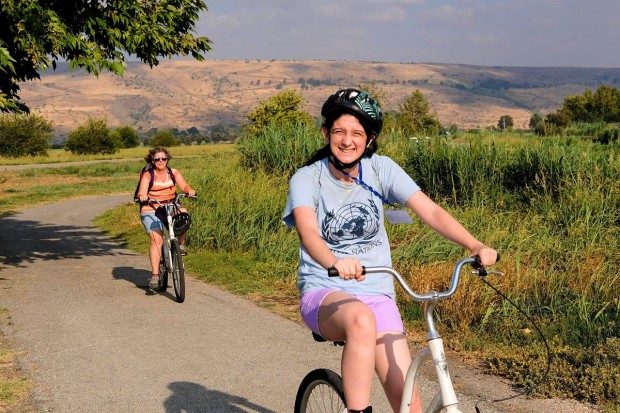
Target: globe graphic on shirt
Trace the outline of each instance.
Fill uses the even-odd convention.
[[[344,206],[335,213],[327,216],[324,222],[324,232],[327,232],[326,239],[332,243],[337,244],[343,241],[354,240],[358,242],[369,239],[375,236],[379,230],[379,217],[378,210],[375,203],[370,200],[370,204],[366,204],[359,202],[355,202]]]

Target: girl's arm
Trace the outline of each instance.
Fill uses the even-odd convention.
[[[408,200],[406,204],[423,222],[445,238],[469,250],[472,256],[477,255],[479,256],[483,265],[493,265],[497,259],[497,253],[494,249],[487,246],[478,240],[473,236],[451,215],[421,191],[416,191]]]
[[[325,268],[335,267],[339,272],[340,277],[346,279],[350,279],[354,278],[358,281],[362,281],[366,278],[362,273],[362,267],[358,259],[350,258],[338,259],[330,249],[320,234],[318,222],[314,211],[311,207],[303,206],[293,208],[293,216],[300,241],[306,250],[315,261]]]

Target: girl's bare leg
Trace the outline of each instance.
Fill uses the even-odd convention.
[[[364,303],[345,293],[337,291],[326,296],[319,311],[319,329],[325,338],[332,341],[345,341],[341,364],[344,391],[348,409],[362,410],[369,406],[371,389],[374,375],[376,339],[376,325],[374,315]]]
[[[379,334],[377,339],[376,352],[376,371],[380,381],[382,384],[386,395],[394,412],[399,412],[400,408],[405,378],[408,369],[411,362],[411,357],[405,334],[401,332],[386,332]],[[413,398],[410,413],[422,413],[421,404],[417,387],[414,390]]]

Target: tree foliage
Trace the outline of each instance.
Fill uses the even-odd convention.
[[[429,134],[437,134],[442,127],[436,115],[431,113],[430,106],[427,100],[420,90],[416,90],[403,101],[399,106],[399,111],[397,112],[395,121],[398,128],[407,135],[412,135],[420,133]]]
[[[171,129],[165,129],[155,133],[151,140],[150,145],[154,147],[170,147],[179,146],[181,143],[181,141]]]
[[[255,109],[244,116],[252,122],[246,126],[247,133],[257,135],[270,124],[274,123],[282,125],[293,123],[312,124],[313,120],[310,114],[303,109],[306,103],[302,95],[294,90],[284,90],[266,100],[261,101]]]
[[[529,124],[529,128],[533,130],[534,130],[542,124],[544,123],[544,119],[541,114],[538,113],[534,113],[530,118]]]
[[[118,136],[124,148],[131,148],[139,146],[140,142],[139,136],[136,130],[132,126],[126,125],[114,129],[111,133]]]
[[[590,123],[600,121],[609,123],[620,122],[620,89],[605,85],[602,85],[594,92],[588,89],[582,95],[570,96],[566,98],[560,111],[574,122],[586,122]]]
[[[514,125],[514,121],[511,115],[504,115],[499,118],[497,127],[500,131],[511,130],[513,129]]]
[[[118,152],[123,145],[120,139],[119,135],[110,133],[110,130],[107,125],[107,120],[104,118],[89,118],[84,124],[80,125],[70,133],[65,144],[65,150],[70,151],[75,154],[112,154]]]
[[[54,70],[57,62],[62,59],[68,61],[72,69],[81,68],[97,76],[103,70],[122,75],[127,55],[134,56],[151,67],[158,65],[160,57],[171,57],[175,55],[189,55],[198,60],[204,60],[202,53],[211,50],[209,38],[194,36],[194,26],[200,12],[208,9],[203,0],[121,0],[99,1],[68,0],[58,1],[31,0],[1,0],[0,5],[0,14],[2,22],[0,26],[0,111],[27,111],[28,107],[19,100],[19,83],[40,78],[40,72],[51,66]]]
[[[0,156],[14,157],[29,156],[47,155],[49,144],[53,136],[53,128],[50,122],[41,116],[21,114],[4,114],[0,116]]]

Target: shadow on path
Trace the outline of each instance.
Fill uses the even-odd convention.
[[[148,286],[148,284],[151,274],[149,270],[132,267],[128,267],[115,267],[112,271],[112,275],[115,280],[123,280],[134,284],[136,287],[145,291],[145,295],[161,295],[173,301],[176,301],[170,279],[168,289],[164,292],[159,292],[151,290]]]
[[[23,267],[38,260],[51,260],[78,259],[89,256],[126,255],[116,242],[92,227],[50,224],[31,220],[21,220],[13,216],[0,218],[0,264],[0,268],[6,266]]]
[[[267,413],[277,413],[269,409],[259,406],[248,401],[247,398],[236,396],[213,390],[209,390],[203,386],[195,383],[187,382],[172,382],[168,387],[173,393],[164,402],[165,413],[205,413],[209,412],[218,413],[244,413],[248,412]]]

